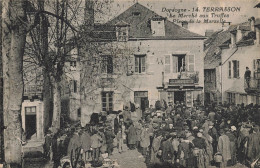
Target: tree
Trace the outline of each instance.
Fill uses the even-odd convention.
[[[9,0],[5,0],[1,3],[3,4],[2,9],[2,45],[3,76],[3,81],[4,89],[3,87],[4,119],[4,123],[6,127],[4,132],[5,160],[8,166],[16,168],[20,168],[22,159],[21,144],[22,127],[21,126],[21,110],[23,90],[23,80],[22,67],[24,50],[26,39],[26,25],[23,23],[26,23],[26,15],[25,11],[24,0],[19,0],[13,1]]]

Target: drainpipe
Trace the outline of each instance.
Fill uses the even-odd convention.
[[[164,87],[165,86],[164,81],[164,72],[162,72],[162,86]]]

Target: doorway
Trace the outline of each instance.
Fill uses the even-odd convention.
[[[174,102],[176,105],[176,102],[182,103],[181,102],[185,103],[185,91],[175,91],[174,94]]]
[[[135,104],[139,104],[140,105],[140,109],[142,110],[142,112],[146,111],[144,110],[149,107],[148,94],[148,92],[146,91],[137,91],[135,92],[134,93],[134,102]]]
[[[25,129],[26,133],[26,139],[30,139],[36,132],[36,115],[26,115],[25,118],[25,125],[26,131]]]
[[[28,106],[30,107],[25,107],[25,127],[26,139],[30,139],[36,132],[37,128],[36,110],[36,106]]]

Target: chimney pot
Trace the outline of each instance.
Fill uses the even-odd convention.
[[[187,21],[183,21],[182,23],[182,27],[186,29],[188,29],[188,22]]]
[[[250,24],[250,30],[254,32],[255,32],[255,19],[256,18],[252,17],[248,19]]]

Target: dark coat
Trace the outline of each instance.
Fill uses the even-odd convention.
[[[128,133],[127,137],[128,139],[128,144],[136,144],[137,138],[136,130],[134,126],[132,124],[128,129]]]

